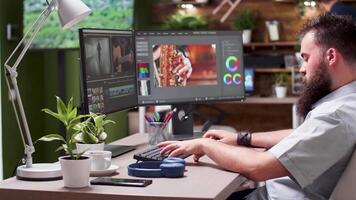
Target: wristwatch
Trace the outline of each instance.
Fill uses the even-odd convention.
[[[251,133],[247,131],[241,131],[243,132],[239,132],[237,135],[237,145],[242,146],[251,147]]]

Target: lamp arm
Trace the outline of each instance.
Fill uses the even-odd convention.
[[[24,145],[24,149],[26,156],[26,167],[32,167],[32,155],[35,151],[32,140],[26,117],[17,82],[17,67],[26,53],[32,42],[35,37],[45,21],[52,11],[56,8],[57,0],[53,0],[40,15],[35,22],[24,36],[6,61],[4,65],[5,65],[5,71],[6,81],[9,92],[9,97],[12,103],[16,118],[19,128],[21,135],[22,141]],[[12,58],[18,50],[22,45],[27,37],[31,33],[29,39],[20,53],[12,67],[9,63]],[[20,120],[19,115],[21,118]]]

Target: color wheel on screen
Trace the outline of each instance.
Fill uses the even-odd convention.
[[[223,78],[224,84],[226,85],[230,85],[234,83],[236,85],[240,85],[242,82],[242,78],[241,74],[237,73],[233,74],[235,75],[227,74],[225,74]]]
[[[226,59],[226,67],[228,71],[232,72],[236,72],[238,70],[239,66],[239,60],[234,56],[228,56]]]
[[[227,85],[231,85],[232,83],[232,75],[230,74],[225,74],[223,80],[224,80],[224,84]]]

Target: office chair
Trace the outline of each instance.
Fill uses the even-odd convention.
[[[338,182],[331,195],[330,200],[355,200],[355,190],[354,185],[356,178],[356,150],[355,150],[345,170],[338,181]]]

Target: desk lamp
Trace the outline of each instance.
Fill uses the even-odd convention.
[[[47,6],[40,15],[29,30],[24,36],[4,64],[5,68],[6,80],[9,91],[9,98],[12,103],[24,147],[24,151],[26,156],[25,160],[25,165],[19,166],[17,169],[17,178],[23,180],[55,180],[61,178],[61,170],[59,164],[41,163],[33,164],[32,159],[32,155],[35,151],[23,106],[17,82],[17,67],[27,51],[38,32],[47,18],[53,10],[57,10],[62,27],[65,29],[70,27],[77,23],[90,14],[91,10],[80,0],[53,0],[49,2],[46,0]],[[18,55],[13,65],[9,64],[10,61],[16,52]]]

